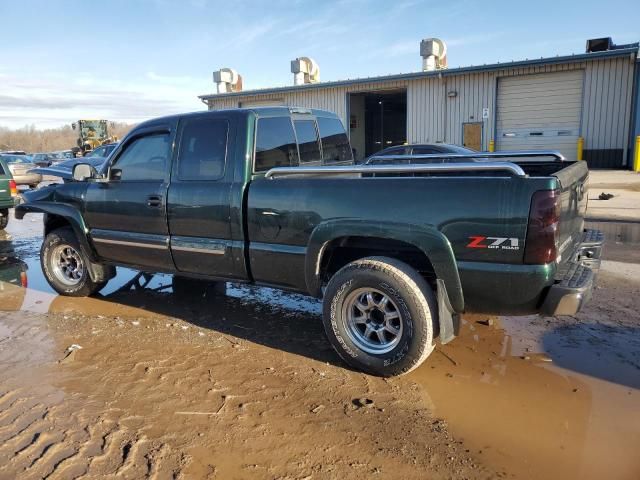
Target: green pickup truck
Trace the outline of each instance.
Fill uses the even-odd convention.
[[[4,230],[8,224],[9,216],[9,209],[14,207],[17,202],[18,194],[16,184],[9,169],[5,159],[0,155],[0,230]]]
[[[568,162],[555,152],[486,153],[478,160],[460,155],[420,156],[410,165],[354,165],[348,139],[341,121],[330,112],[284,107],[264,107],[177,115],[144,122],[129,133],[98,172],[88,164],[75,165],[69,175],[75,180],[24,193],[24,202],[15,209],[17,219],[30,212],[44,212],[45,237],[41,251],[42,267],[51,286],[62,295],[87,296],[101,289],[121,265],[148,272],[166,272],[198,282],[226,281],[245,282],[285,289],[323,298],[323,316],[326,334],[340,356],[350,365],[376,375],[389,376],[405,373],[422,363],[433,350],[436,338],[445,344],[457,335],[460,313],[573,315],[590,298],[603,241],[601,233],[584,229],[588,172],[585,162]]]

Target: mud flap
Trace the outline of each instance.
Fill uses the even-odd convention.
[[[454,312],[449,299],[444,281],[440,279],[437,279],[437,295],[438,305],[439,327],[439,335],[441,344],[449,343],[452,340],[458,335],[460,324],[460,315]]]

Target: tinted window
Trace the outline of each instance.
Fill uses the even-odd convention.
[[[321,160],[320,151],[316,127],[314,120],[296,120],[294,123],[298,144],[300,156],[300,163],[303,163]]]
[[[166,166],[169,154],[169,134],[156,134],[139,138],[135,140],[126,147],[115,163],[114,167],[121,170],[121,180],[130,181],[156,181],[163,180],[165,175]]]
[[[0,163],[0,175],[6,175],[5,171],[3,167],[2,163]]]
[[[297,165],[298,161],[298,153],[293,128],[289,117],[277,117],[273,118],[263,118],[258,121],[256,141],[255,172],[265,171],[271,168],[275,167]]]
[[[178,178],[182,180],[213,180],[221,178],[224,172],[227,143],[228,124],[226,120],[211,118],[194,118],[185,121],[180,146],[180,151],[178,163]]]
[[[326,118],[318,117],[318,126],[322,141],[324,163],[331,163],[345,161],[351,161],[353,158],[351,149],[348,138],[346,134],[343,126],[340,120],[336,118]]]

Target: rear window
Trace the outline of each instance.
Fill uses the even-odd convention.
[[[300,157],[300,163],[304,163],[322,160],[319,145],[317,132],[314,120],[295,120],[294,123],[299,149]]]
[[[323,152],[323,159],[325,164],[347,161],[351,161],[353,158],[351,149],[347,135],[340,120],[336,118],[327,118],[319,117],[317,120],[322,142]]]
[[[258,172],[266,171],[275,167],[289,166],[298,164],[298,154],[295,135],[291,121],[289,117],[274,117],[272,118],[262,118],[258,120],[257,127],[255,162],[255,171]]]
[[[0,162],[0,175],[6,175],[5,170],[4,170],[2,162]]]

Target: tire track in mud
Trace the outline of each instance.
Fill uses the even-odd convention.
[[[0,479],[26,478],[43,479],[105,478],[110,476],[120,478],[152,478],[179,477],[182,471],[180,457],[164,442],[150,439],[126,425],[133,417],[120,418],[123,411],[85,402],[68,395],[46,381],[48,369],[54,368],[64,355],[54,351],[47,329],[35,315],[25,315],[21,322],[6,321],[6,315],[0,312],[3,336],[11,341],[0,342],[0,443]],[[24,384],[25,372],[34,373],[30,383]],[[170,475],[162,475],[169,470]]]

